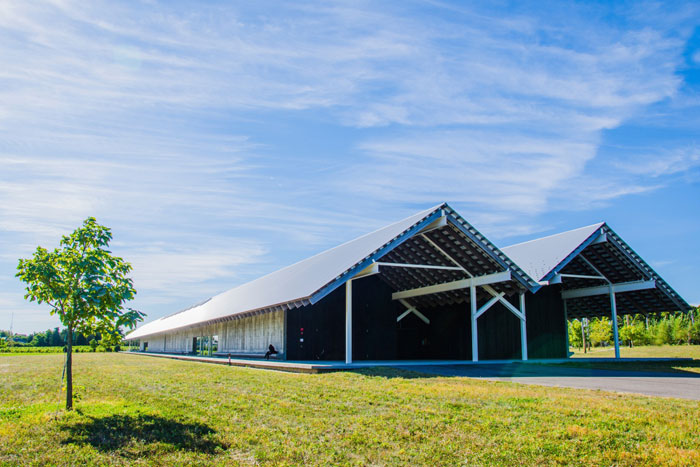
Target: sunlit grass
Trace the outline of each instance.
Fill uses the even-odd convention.
[[[674,345],[652,346],[644,346],[628,347],[621,344],[620,353],[622,358],[689,358],[700,359],[700,345]],[[614,347],[607,347],[605,348],[594,348],[585,354],[582,350],[574,348],[569,349],[574,353],[573,358],[614,358]]]
[[[595,348],[586,353],[573,348],[574,354],[572,360],[564,365],[571,366],[607,369],[617,369],[651,371],[660,371],[681,372],[700,373],[700,345],[664,345],[658,346],[620,347],[621,358],[659,358],[684,359],[691,358],[695,361],[686,361],[680,360],[676,361],[638,362],[629,361],[613,362],[604,362],[582,363],[575,360],[582,358],[614,358],[614,348]]]
[[[394,465],[529,464],[628,465],[653,464],[697,465],[700,461],[700,402],[591,391],[531,386],[457,378],[426,377],[391,369],[311,375],[221,366],[120,354],[78,354],[75,358],[75,381],[80,399],[73,413],[63,413],[60,386],[62,355],[0,357],[0,464],[73,465],[113,464],[118,465]]]

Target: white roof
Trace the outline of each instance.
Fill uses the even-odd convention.
[[[217,295],[201,304],[172,315],[144,324],[126,336],[128,340],[162,332],[185,327],[251,311],[265,309],[292,302],[309,303],[312,295],[394,239],[446,205],[441,204],[373,232],[247,283]]]
[[[540,281],[579,247],[585,241],[600,229],[605,223],[598,223],[592,225],[549,236],[501,248],[502,252],[506,255],[534,280]]]

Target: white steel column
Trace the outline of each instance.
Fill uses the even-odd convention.
[[[520,292],[520,311],[523,317],[520,319],[521,329],[521,354],[522,360],[528,360],[527,342],[526,325],[525,294]]]
[[[615,358],[618,359],[620,358],[619,340],[618,331],[618,325],[616,305],[615,293],[611,285],[610,290],[610,296],[612,317],[613,335],[614,339],[615,351]]]
[[[476,286],[472,284],[470,287],[471,326],[472,354],[472,361],[478,361],[478,346],[477,323],[477,309],[476,290]]]
[[[568,315],[567,304],[566,300],[561,300],[563,301],[564,315],[565,319],[566,341],[566,352],[567,358],[569,357],[570,345],[569,327],[568,324]]]
[[[348,280],[346,283],[346,306],[345,349],[345,363],[348,364],[352,363],[352,280]]]

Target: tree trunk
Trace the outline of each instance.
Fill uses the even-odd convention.
[[[73,398],[72,375],[72,329],[68,326],[66,341],[66,347],[67,351],[66,360],[66,410],[72,410],[73,406]]]

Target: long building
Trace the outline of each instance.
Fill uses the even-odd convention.
[[[619,315],[686,310],[692,308],[605,223],[601,223],[499,249],[448,205],[444,203],[206,300],[198,305],[142,325],[125,337],[149,352],[198,353],[261,357],[271,344],[279,351],[278,358],[295,361],[328,360],[332,361],[424,359],[443,360],[504,360],[562,358],[568,357],[567,318],[609,316],[616,324]],[[617,327],[613,325],[617,357],[619,353]]]

